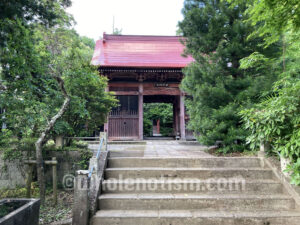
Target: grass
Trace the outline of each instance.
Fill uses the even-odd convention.
[[[72,217],[72,212],[73,196],[73,192],[61,191],[59,191],[58,196],[58,203],[55,207],[53,204],[53,196],[49,194],[46,198],[46,202],[44,206],[41,206],[40,211],[40,225],[47,224],[63,220],[66,220]]]
[[[219,157],[250,157],[255,157],[257,155],[257,151],[250,151],[245,149],[244,151],[240,152],[225,152],[221,149],[215,148],[211,149],[207,149],[204,151],[212,155]]]

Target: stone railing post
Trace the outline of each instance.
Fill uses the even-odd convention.
[[[73,213],[72,211],[73,216],[72,225],[88,225],[89,217],[89,182],[88,177],[89,171],[87,170],[80,170],[76,172],[76,175],[74,187],[74,200]]]
[[[260,151],[258,153],[258,157],[265,157],[267,149],[268,151],[269,149],[269,145],[270,147],[269,143],[262,141],[261,140],[260,147]]]
[[[286,169],[288,168],[288,164],[289,166],[292,162],[293,161],[289,158],[286,158],[280,154],[280,158],[281,170],[284,175],[284,176],[289,178],[290,177],[292,173],[291,172],[287,172]]]
[[[281,171],[285,177],[290,177],[291,173],[290,172],[286,172],[287,167],[291,162],[292,161],[288,158],[285,158],[284,156],[279,153],[280,158],[281,170]],[[261,158],[265,157],[267,149],[268,151],[270,147],[270,144],[268,142],[264,142],[262,141],[260,145],[260,151],[258,153],[258,157],[262,157]]]
[[[64,139],[62,135],[58,135],[60,136],[56,136],[55,139],[55,147],[60,148],[62,148],[64,145]]]
[[[103,151],[107,151],[107,132],[100,132],[100,138],[99,136],[100,140],[99,138],[100,142],[102,138],[104,138],[102,148]]]

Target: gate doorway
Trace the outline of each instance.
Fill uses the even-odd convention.
[[[143,118],[144,118],[143,123],[144,137],[174,137],[174,130],[173,123],[174,125],[173,118],[174,120],[173,113],[173,104],[169,103],[144,103]]]
[[[147,124],[147,116],[149,125],[149,120],[154,120],[152,126],[152,130],[146,127],[147,126],[144,122],[144,129],[146,129],[144,133],[144,137],[157,137],[157,131],[160,131],[161,136],[170,137],[174,138],[179,135],[180,131],[180,95],[170,95],[164,94],[166,95],[144,95],[144,119],[146,116],[146,122]],[[150,116],[149,114],[147,111],[150,111]],[[151,113],[151,107],[153,111]],[[159,126],[159,129],[156,127]]]

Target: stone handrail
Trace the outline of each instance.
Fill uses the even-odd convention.
[[[95,213],[98,207],[97,202],[98,197],[101,193],[101,185],[104,178],[104,172],[106,168],[109,153],[107,150],[107,133],[101,131],[100,136],[100,140],[104,141],[100,141],[99,148],[97,154],[90,159],[89,170],[80,170],[76,172],[76,175],[74,187],[74,197],[73,213],[72,225],[89,225],[89,220]]]
[[[291,163],[290,159],[286,158],[285,158],[279,153],[278,153],[280,157],[280,167],[276,166],[266,155],[267,152],[270,148],[270,144],[267,142],[261,142],[260,146],[260,150],[258,153],[258,157],[262,158],[261,159],[262,166],[270,168],[275,176],[283,185],[286,190],[294,199],[297,205],[298,206],[295,207],[300,208],[300,187],[295,185],[291,184],[290,176],[289,172],[286,172],[286,166]]]

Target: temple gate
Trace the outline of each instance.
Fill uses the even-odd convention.
[[[104,33],[102,40],[97,41],[92,63],[94,65],[99,66],[99,71],[101,75],[107,76],[109,82],[107,91],[113,91],[119,100],[119,107],[112,110],[104,127],[108,134],[110,140],[143,140],[143,104],[156,102],[161,103],[173,103],[173,134],[183,140],[187,138],[186,134],[191,134],[191,132],[186,132],[185,124],[188,117],[185,112],[184,101],[184,94],[179,87],[183,76],[182,69],[194,60],[190,57],[182,57],[184,46],[180,41],[181,37],[175,36],[148,36],[126,35],[108,35]]]

